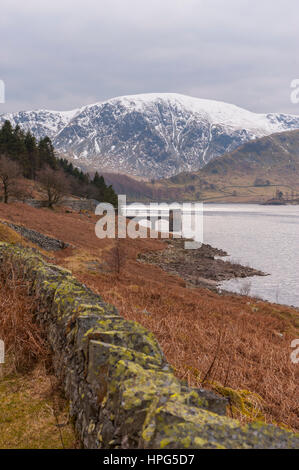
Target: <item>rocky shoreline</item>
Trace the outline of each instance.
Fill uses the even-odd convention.
[[[184,247],[185,240],[181,239],[173,239],[165,241],[167,248],[161,251],[154,251],[141,254],[138,257],[140,262],[148,263],[158,265],[164,270],[172,274],[177,275],[184,279],[190,286],[203,287],[216,290],[220,282],[236,278],[244,278],[256,276],[265,276],[268,275],[258,270],[235,263],[221,259],[229,255],[226,252],[205,244],[198,250],[186,250]]]

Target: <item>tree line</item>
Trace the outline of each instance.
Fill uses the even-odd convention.
[[[98,200],[100,202],[107,202],[117,206],[117,196],[111,184],[109,187],[105,182],[104,177],[100,175],[96,172],[92,179],[89,174],[77,168],[65,158],[58,158],[55,154],[54,148],[50,138],[45,137],[38,140],[30,131],[24,132],[19,126],[13,127],[9,121],[5,121],[3,125],[0,129],[0,180],[4,202],[8,202],[9,197],[13,196],[17,198],[22,189],[21,177],[28,179],[37,181],[42,187],[47,198],[49,207],[52,207],[61,201],[62,197],[66,194],[71,194],[75,196]]]

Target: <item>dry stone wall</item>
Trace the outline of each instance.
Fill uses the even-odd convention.
[[[97,200],[93,199],[68,199],[64,198],[60,203],[59,206],[64,206],[71,209],[75,211],[89,211],[94,212],[96,207],[99,203]],[[25,203],[33,207],[37,208],[48,207],[48,202],[44,200],[30,199],[25,199]]]
[[[299,448],[299,436],[272,426],[257,424],[241,426],[239,422],[226,417],[226,401],[210,392],[189,388],[175,377],[154,336],[140,325],[122,318],[114,307],[104,302],[101,297],[79,282],[65,269],[46,263],[38,252],[21,247],[2,243],[0,247],[0,263],[11,262],[15,276],[23,276],[30,282],[31,292],[37,303],[37,319],[45,327],[53,353],[55,372],[60,379],[70,403],[70,413],[79,436],[86,448],[144,448],[148,449],[195,448]]]

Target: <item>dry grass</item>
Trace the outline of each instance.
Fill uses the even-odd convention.
[[[22,243],[22,237],[13,230],[0,222],[0,242],[18,243]]]
[[[25,225],[63,240],[76,246],[75,250],[68,249],[54,255],[57,263],[70,268],[78,278],[103,296],[105,300],[116,305],[122,315],[128,319],[136,320],[155,333],[169,361],[175,369],[177,376],[185,380],[191,385],[212,387],[230,398],[232,415],[247,421],[255,417],[271,423],[282,423],[290,428],[299,430],[298,388],[299,378],[298,365],[291,364],[291,340],[299,337],[299,312],[291,308],[275,305],[236,295],[221,296],[204,289],[188,289],[183,280],[166,273],[156,266],[136,262],[137,253],[163,249],[163,242],[156,240],[126,240],[121,244],[126,257],[119,271],[117,266],[113,275],[100,267],[115,265],[115,241],[96,239],[94,232],[95,217],[88,218],[77,214],[66,214],[62,212],[51,212],[15,205],[2,207],[0,203],[0,209],[7,220]],[[91,260],[99,264],[98,271],[90,266]]]
[[[73,428],[68,419],[68,410],[66,401],[62,398],[60,390],[55,378],[48,373],[43,364],[38,363],[30,373],[9,375],[0,381],[0,449],[53,449],[74,448],[78,446],[74,433]]]
[[[43,332],[34,319],[34,300],[28,296],[28,283],[23,279],[17,279],[14,272],[14,268],[8,259],[0,271],[0,336],[5,342],[5,352],[9,361],[7,373],[18,372],[23,372],[31,369],[34,363],[38,360],[46,360],[49,353],[46,341]]]
[[[28,285],[26,281],[15,274],[14,268],[8,258],[0,271],[0,337],[5,343],[5,364],[0,366],[0,449],[35,449],[74,448],[77,444],[72,426],[69,422],[67,404],[61,392],[60,387],[51,370],[51,360],[50,351],[45,338],[44,332],[34,319],[35,305],[34,299],[28,295]]]
[[[186,292],[170,291],[167,286],[158,288],[140,285],[140,281],[134,279],[134,286],[118,281],[111,287],[111,282],[102,280],[99,289],[106,300],[117,306],[124,317],[131,320],[136,320],[155,333],[169,361],[174,367],[178,376],[193,386],[206,386],[214,388],[231,398],[233,416],[246,421],[253,418],[264,419],[268,422],[283,424],[294,429],[299,429],[298,389],[298,368],[290,360],[290,342],[296,335],[293,321],[282,315],[281,309],[261,302],[256,304],[252,299],[249,306],[246,301],[236,297],[220,297],[205,291],[183,289]],[[240,392],[236,395],[229,393],[229,388]]]

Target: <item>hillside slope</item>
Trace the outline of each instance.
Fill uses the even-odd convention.
[[[79,111],[78,109],[70,111],[55,111],[47,110],[27,111],[23,111],[16,113],[8,113],[0,115],[0,124],[3,124],[5,120],[9,120],[14,128],[18,124],[25,132],[29,131],[33,133],[36,138],[39,139],[46,137],[53,138],[66,126]]]
[[[48,253],[52,263],[66,267],[85,285],[101,295],[104,301],[116,306],[125,319],[137,321],[155,334],[168,360],[174,368],[177,376],[197,388],[208,386],[231,398],[232,402],[230,414],[244,422],[257,419],[272,423],[282,423],[295,430],[299,430],[296,388],[298,381],[297,366],[292,364],[289,357],[291,341],[298,337],[298,312],[290,307],[280,306],[233,294],[222,296],[207,289],[190,287],[179,277],[166,272],[156,265],[138,262],[137,254],[163,250],[169,246],[165,241],[152,239],[142,240],[125,239],[118,242],[121,255],[120,272],[117,271],[115,240],[99,240],[95,234],[95,225],[98,219],[94,214],[82,214],[60,210],[37,209],[19,203],[8,205],[0,203],[1,219],[14,224],[20,224],[44,234],[64,241],[73,246],[62,250]]]
[[[299,131],[295,131],[280,133],[258,139],[244,144],[234,151],[212,161],[204,168],[198,172],[192,173],[184,173],[155,184],[156,191],[162,193],[166,198],[176,192],[177,199],[198,199],[230,202],[261,202],[272,197],[278,189],[286,196],[295,198],[299,192]]]

